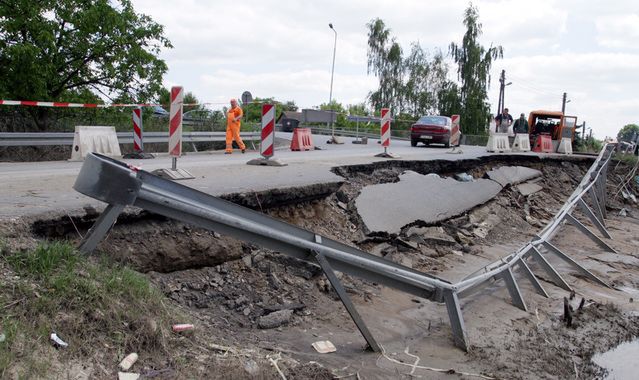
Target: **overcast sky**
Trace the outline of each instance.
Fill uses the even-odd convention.
[[[460,43],[465,31],[462,20],[468,0],[428,1],[336,0],[319,1],[283,0],[240,1],[184,0],[173,2],[132,0],[136,10],[150,16],[165,27],[165,34],[175,47],[161,53],[169,68],[164,80],[166,86],[181,85],[203,102],[223,103],[247,90],[260,97],[275,97],[278,101],[294,100],[301,109],[328,103],[334,35],[327,23],[332,22],[338,34],[333,91],[333,98],[345,105],[363,102],[370,91],[376,88],[376,78],[368,75],[366,66],[367,36],[366,23],[377,17],[381,18],[407,52],[412,41],[419,41],[424,49],[431,52],[440,49],[446,54],[450,42]],[[534,109],[561,110],[562,92],[569,93],[566,113],[578,116],[578,124],[585,120],[596,136],[615,135],[624,124],[639,122],[639,0],[589,1],[565,0],[517,1],[475,1],[483,28],[481,42],[484,46],[501,45],[504,49],[504,59],[494,62],[489,97],[493,112],[496,112],[499,88],[498,78],[502,68],[510,85],[506,87],[506,104],[514,117]],[[451,78],[456,78],[455,67],[450,66]]]

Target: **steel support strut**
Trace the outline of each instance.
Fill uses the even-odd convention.
[[[511,268],[507,267],[506,269],[502,271],[500,276],[504,281],[511,297],[513,304],[524,311],[527,311],[527,308],[518,285],[513,275]]]
[[[605,226],[605,221],[602,210],[602,205],[596,193],[594,186],[588,190],[588,195],[590,196],[593,206],[593,208],[596,213],[598,219],[601,223],[601,224]]]
[[[611,239],[612,237],[608,232],[602,222],[598,219],[593,211],[586,203],[583,199],[579,199],[578,204],[585,215],[590,219],[592,223],[601,233],[603,235],[607,238]]]
[[[575,268],[583,274],[588,278],[606,287],[609,287],[609,285],[585,268],[579,264],[555,246],[549,242],[544,241],[540,244],[549,251],[553,253],[566,262]]]
[[[547,273],[555,284],[556,285],[568,291],[572,291],[572,289],[569,285],[561,276],[548,262],[543,256],[537,249],[538,248],[533,247],[529,252],[533,258]]]
[[[455,345],[468,352],[468,346],[464,323],[459,300],[456,291],[447,289],[443,291],[443,295],[450,321]]]
[[[596,243],[601,247],[608,251],[613,252],[611,253],[616,253],[616,251],[595,234],[591,230],[570,214],[565,214],[565,220],[571,224],[576,227],[583,233]]]
[[[330,264],[320,252],[312,251],[312,253],[321,267],[325,274],[331,284],[359,330],[369,345],[367,348],[375,352],[382,352],[376,341],[368,329],[345,290],[343,286],[335,274]]]
[[[118,217],[124,208],[124,205],[119,205],[109,204],[84,237],[79,246],[79,250],[84,253],[90,253],[95,249],[97,245],[106,235],[115,223]]]
[[[549,296],[539,281],[525,261],[523,257],[519,261],[519,265],[522,270],[524,274],[529,280],[537,292],[544,297],[549,298]]]

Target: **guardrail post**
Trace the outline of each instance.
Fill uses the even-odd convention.
[[[561,276],[548,262],[538,250],[533,246],[529,253],[533,258],[547,273],[551,278],[556,285],[568,291],[572,291],[572,288],[570,286]]]
[[[320,252],[314,251],[312,252],[323,271],[339,297],[344,306],[359,330],[367,342],[369,349],[375,352],[381,352],[380,348],[373,336],[368,329],[341,283],[335,274],[329,263],[324,256]]]
[[[582,212],[590,219],[592,223],[605,237],[610,239],[612,238],[605,227],[602,223],[596,216],[591,208],[585,202],[582,197],[578,202]]]
[[[588,190],[588,194],[590,198],[593,205],[593,207],[597,215],[600,222],[605,226],[605,221],[602,210],[602,205],[596,193],[596,190],[594,186]]]
[[[588,270],[579,264],[567,255],[554,245],[547,241],[542,241],[541,243],[548,251],[553,253],[566,262],[581,272],[587,277],[596,282],[606,287],[610,287],[607,283],[600,279]]]
[[[523,298],[520,290],[510,267],[508,267],[502,271],[500,276],[504,281],[512,300],[513,304],[524,311],[527,311],[527,307]]]
[[[601,247],[613,253],[616,253],[616,251],[602,240],[587,227],[578,220],[573,216],[571,214],[567,213],[564,218],[568,222],[579,229],[583,233],[596,243]]]
[[[455,345],[465,351],[468,351],[468,345],[464,322],[460,306],[460,303],[456,291],[445,289],[443,291],[443,296],[449,317]]]
[[[538,293],[546,298],[550,297],[530,268],[526,263],[523,257],[518,261],[520,267],[525,275],[529,280],[535,289]]]
[[[125,206],[116,204],[109,204],[83,238],[79,246],[80,251],[87,254],[92,252],[112,227],[115,223],[118,217],[123,210]]]

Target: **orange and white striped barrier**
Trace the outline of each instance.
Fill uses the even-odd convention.
[[[180,157],[182,154],[182,126],[183,102],[184,92],[182,86],[175,86],[171,88],[171,98],[169,124],[169,155],[175,159]]]
[[[275,115],[275,106],[272,104],[263,104],[262,107],[262,123],[261,136],[260,153],[265,159],[272,157],[274,153],[274,137]]]
[[[461,136],[460,125],[460,115],[452,115],[451,118],[451,132],[450,145],[454,147],[455,146],[459,145]]]
[[[139,107],[133,109],[132,116],[134,135],[133,143],[135,152],[143,152],[143,135],[142,137],[143,130],[142,123],[141,108]]]
[[[391,131],[390,126],[390,109],[384,107],[381,111],[381,145],[386,148],[390,146]]]
[[[171,102],[170,106],[169,127],[169,133],[168,150],[169,154],[172,158],[172,169],[159,169],[152,172],[159,176],[174,180],[191,179],[196,178],[186,170],[177,168],[177,160],[182,154],[182,133],[183,101],[184,94],[183,87],[179,86],[175,86],[171,88],[170,96]]]
[[[132,109],[133,138],[133,145],[134,153],[129,153],[124,155],[123,158],[136,159],[143,159],[154,158],[153,154],[146,153],[144,152],[143,135],[143,131],[142,108],[140,107]]]
[[[253,159],[247,162],[248,165],[271,166],[284,166],[287,165],[276,159],[272,159],[274,154],[275,130],[275,111],[276,109],[274,104],[263,104],[262,107],[261,134],[260,153],[262,157],[261,158]]]
[[[382,108],[381,111],[380,139],[380,142],[385,152],[375,155],[377,157],[394,158],[398,158],[400,157],[389,152],[388,149],[390,145],[391,135],[391,116],[389,108]]]

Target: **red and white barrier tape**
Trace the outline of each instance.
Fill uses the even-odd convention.
[[[84,103],[54,102],[32,101],[0,100],[0,105],[15,106],[53,107],[68,108],[99,108],[122,107],[143,107],[166,106],[158,103],[110,103],[106,104]],[[210,104],[227,104],[225,103],[183,103],[182,106],[198,106]]]
[[[120,104],[116,103],[106,104],[84,103],[55,102],[31,101],[0,100],[0,105],[19,106],[51,107],[76,108],[97,108],[120,107],[144,107],[159,106],[159,104],[142,103],[138,104]]]

